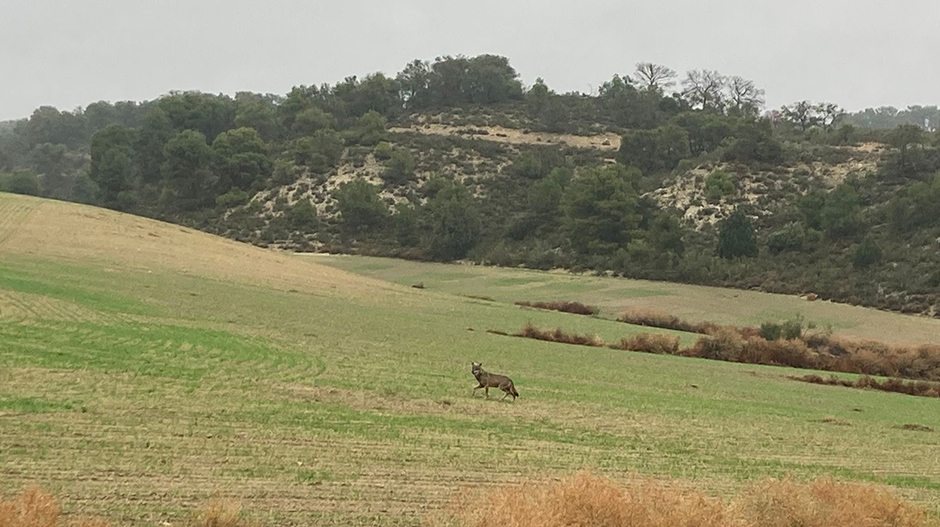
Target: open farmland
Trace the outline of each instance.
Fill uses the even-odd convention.
[[[510,483],[588,469],[624,482],[632,473],[686,479],[715,496],[726,496],[757,477],[791,475],[799,479],[822,475],[884,484],[936,510],[940,505],[940,433],[902,429],[909,423],[940,430],[940,400],[801,383],[785,379],[793,370],[580,347],[491,335],[484,330],[516,331],[526,323],[600,336],[608,341],[649,330],[598,318],[517,308],[510,301],[566,299],[596,302],[603,316],[616,314],[624,297],[682,315],[712,314],[717,322],[749,322],[805,307],[804,316],[861,337],[869,323],[885,333],[927,340],[935,321],[865,311],[819,303],[763,300],[763,312],[731,300],[717,306],[704,303],[705,293],[678,295],[676,286],[514,271],[442,267],[355,258],[298,257],[258,249],[180,227],[85,206],[0,194],[0,484],[8,494],[35,482],[59,497],[67,513],[97,515],[126,525],[182,525],[190,511],[213,496],[236,498],[254,519],[265,525],[415,525],[462,486]],[[470,360],[512,377],[522,397],[514,404],[471,398]],[[492,296],[496,303],[460,295]],[[332,267],[341,264],[370,278]],[[428,290],[406,287],[423,280]],[[751,293],[723,291],[744,299]],[[697,337],[680,333],[684,344]]]

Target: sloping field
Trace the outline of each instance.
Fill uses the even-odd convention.
[[[799,315],[821,328],[831,327],[834,333],[856,339],[871,339],[900,344],[940,343],[940,320],[894,313],[823,301],[810,302],[799,297],[713,287],[530,270],[416,262],[372,257],[321,255],[301,255],[308,260],[371,277],[407,285],[422,282],[431,290],[460,295],[483,295],[500,302],[565,300],[582,302],[600,307],[602,316],[614,318],[630,308],[651,309],[666,312],[694,322],[709,321],[722,324],[756,326],[766,321],[783,321]]]
[[[824,474],[891,485],[904,495],[936,508],[940,505],[940,434],[901,429],[905,423],[940,429],[939,400],[792,382],[783,377],[789,370],[587,348],[491,335],[485,329],[517,330],[527,322],[615,339],[641,330],[603,319],[531,310],[453,295],[425,275],[426,291],[351,274],[301,258],[256,249],[175,226],[87,207],[0,194],[0,492],[13,493],[35,482],[59,497],[67,513],[103,516],[121,525],[183,525],[190,510],[211,497],[233,497],[263,525],[416,525],[463,485],[493,485],[589,469],[625,482],[631,472],[687,479],[716,496],[725,496],[749,480],[767,475],[803,478]],[[471,397],[470,360],[512,376],[522,397],[514,404]],[[540,299],[536,288],[524,296]]]

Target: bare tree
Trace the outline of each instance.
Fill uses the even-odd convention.
[[[751,116],[758,115],[765,102],[764,98],[765,90],[757,88],[753,81],[737,76],[732,76],[728,81],[727,85],[728,97],[732,109],[740,115]]]
[[[674,86],[677,75],[675,71],[663,65],[656,64],[645,62],[636,63],[636,68],[635,73],[640,82],[645,85],[645,88],[649,90],[657,90],[661,91],[667,88]]]
[[[815,113],[816,111],[818,121],[824,128],[827,131],[833,130],[845,115],[845,111],[837,105],[833,103],[819,103],[814,108]]]
[[[703,109],[722,110],[724,105],[723,93],[726,82],[726,78],[716,71],[710,70],[692,70],[687,73],[686,79],[682,81],[683,89],[682,94],[692,106],[699,106]]]
[[[794,125],[799,128],[801,132],[805,132],[809,129],[819,124],[819,120],[812,104],[808,101],[803,100],[781,108],[784,119],[790,122]]]

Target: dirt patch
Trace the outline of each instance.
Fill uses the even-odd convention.
[[[413,132],[430,135],[436,135],[457,136],[465,138],[473,138],[502,143],[536,145],[563,145],[581,148],[589,148],[610,151],[617,151],[620,146],[620,136],[612,133],[588,136],[542,132],[534,132],[497,126],[481,126],[475,127],[455,126],[432,123],[408,127],[392,127],[389,131],[394,133]]]

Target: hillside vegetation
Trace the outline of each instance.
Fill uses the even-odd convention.
[[[395,77],[377,73],[332,84],[297,86],[284,96],[241,92],[232,97],[193,92],[171,93],[151,102],[97,102],[72,112],[42,106],[29,118],[0,127],[0,185],[9,191],[88,203],[166,220],[249,243],[295,250],[358,253],[444,261],[466,259],[489,264],[595,271],[631,277],[797,294],[812,293],[823,299],[933,316],[940,304],[940,154],[937,107],[879,108],[848,115],[835,104],[799,101],[775,111],[764,111],[763,90],[744,78],[706,70],[691,70],[682,77],[665,66],[642,63],[628,75],[615,75],[592,94],[556,93],[542,80],[524,87],[506,57],[483,55],[409,62]]]

